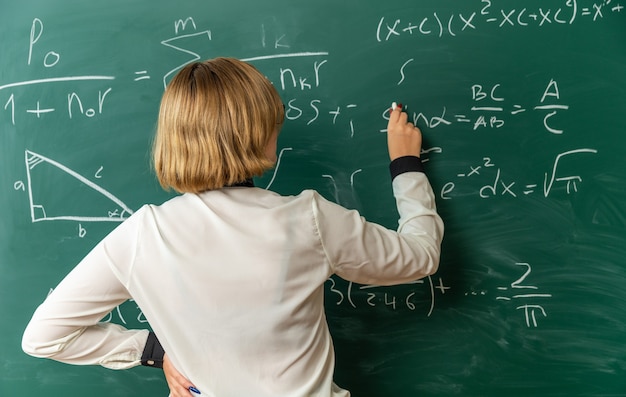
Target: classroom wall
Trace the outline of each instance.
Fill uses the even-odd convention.
[[[387,169],[385,113],[392,101],[400,102],[424,133],[423,157],[446,228],[440,269],[433,277],[394,287],[351,284],[334,276],[326,284],[326,307],[337,354],[336,382],[359,396],[626,396],[626,288],[626,165],[624,159],[626,123],[626,11],[622,2],[613,0],[513,1],[509,0],[339,1],[130,1],[86,2],[77,0],[0,2],[0,336],[0,395],[97,396],[166,395],[167,388],[160,371],[144,368],[116,372],[97,367],[76,367],[28,357],[20,349],[21,334],[32,312],[54,286],[98,241],[144,203],[161,203],[173,195],[160,189],[150,169],[149,150],[162,90],[174,73],[190,61],[225,55],[247,60],[268,76],[283,97],[288,117],[279,139],[279,161],[275,170],[256,180],[257,186],[290,195],[310,188],[384,226],[396,228],[397,217]],[[123,304],[104,319],[135,328],[150,327],[133,301]]]

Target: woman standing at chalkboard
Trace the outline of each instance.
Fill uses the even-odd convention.
[[[349,396],[349,392],[333,383],[334,351],[324,313],[323,294],[325,281],[333,274],[358,283],[386,285],[418,279],[434,273],[438,266],[444,224],[436,213],[434,195],[420,164],[421,133],[398,107],[389,113],[388,146],[393,190],[400,216],[398,232],[366,221],[358,213],[332,203],[310,189],[289,198],[253,186],[252,178],[275,166],[278,134],[284,120],[284,108],[277,92],[269,81],[251,65],[234,59],[218,58],[185,66],[166,88],[162,101],[153,153],[156,172],[161,185],[183,193],[159,206],[146,204],[96,246],[38,307],[23,336],[23,349],[29,354],[73,364],[96,364],[120,370],[141,364],[158,366],[165,359],[166,376],[173,396],[189,396],[190,390],[213,396]],[[130,297],[138,304],[154,331],[129,329],[99,320]]]

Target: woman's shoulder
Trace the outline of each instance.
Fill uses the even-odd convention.
[[[300,193],[289,195],[281,195],[280,193],[272,192],[268,193],[274,195],[280,200],[289,201],[302,201],[306,202],[322,200],[326,200],[319,192],[313,189],[303,189]]]
[[[290,207],[297,206],[304,208],[318,207],[319,205],[334,204],[314,189],[305,189],[296,194],[288,195],[273,191],[260,188],[231,188],[222,189],[195,194],[186,193],[172,198],[160,204],[146,204],[137,211],[141,217],[152,217],[177,216],[183,213],[194,213],[203,212],[208,209],[218,211],[229,209],[238,208],[242,210],[248,208],[272,208],[281,207],[286,205]]]

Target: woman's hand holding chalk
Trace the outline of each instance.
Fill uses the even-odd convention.
[[[399,108],[401,111],[402,109],[402,104],[399,104],[395,102],[392,102],[391,108],[391,112],[394,111]]]
[[[420,130],[412,122],[408,121],[408,116],[406,112],[402,112],[402,104],[398,104],[393,101],[387,129],[388,147],[389,155],[391,160],[405,156],[412,156],[419,157],[421,153],[422,136]],[[396,113],[396,109],[401,110]]]

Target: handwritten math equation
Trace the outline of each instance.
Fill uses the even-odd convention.
[[[539,323],[536,317],[547,317],[547,312],[543,306],[543,302],[552,298],[552,294],[542,292],[538,286],[530,284],[530,280],[527,281],[532,271],[531,265],[527,263],[515,263],[515,265],[521,268],[523,274],[518,278],[507,286],[501,286],[497,287],[499,293],[495,300],[506,302],[515,302],[515,310],[522,311],[527,327],[537,328]]]
[[[406,309],[413,311],[426,306],[426,316],[430,318],[435,308],[435,296],[444,295],[453,288],[444,283],[442,277],[429,276],[400,286],[411,287],[402,291],[396,286],[387,287],[375,285],[362,285],[348,282],[346,289],[340,289],[334,278],[329,278],[326,283],[326,296],[335,306],[347,305],[355,309],[364,309],[382,307],[392,310]],[[510,284],[496,287],[496,301],[506,304],[513,303],[513,310],[521,312],[527,328],[538,328],[540,324],[538,318],[548,318],[548,312],[545,307],[547,301],[551,300],[554,295],[545,292],[531,281],[532,266],[528,263],[518,261],[515,265],[519,272],[520,276],[513,279]],[[132,324],[144,324],[149,323],[140,308],[132,298],[115,308],[100,321],[105,322],[118,322],[125,325]],[[416,287],[426,285],[430,301],[425,306],[422,298],[418,298],[418,292]],[[464,293],[465,297],[488,296],[488,290],[473,290]],[[48,294],[53,291],[50,287]]]
[[[514,264],[519,271],[520,276],[514,279],[510,284],[496,287],[497,292],[495,300],[504,304],[513,303],[512,309],[521,313],[527,327],[530,328],[538,328],[540,323],[538,319],[548,317],[548,311],[544,308],[546,302],[553,298],[553,294],[544,292],[537,285],[531,284],[531,276],[532,268],[531,264],[523,262],[518,262]],[[487,290],[473,290],[463,294],[467,297],[483,297],[489,294]]]
[[[327,282],[328,291],[329,295],[335,298],[335,305],[348,305],[355,309],[360,308],[373,308],[379,306],[383,306],[395,310],[403,308],[413,311],[422,306],[422,303],[417,296],[418,292],[415,287],[426,285],[430,301],[427,305],[426,314],[430,317],[435,307],[435,298],[438,294],[443,295],[451,288],[445,284],[442,278],[433,279],[434,275],[402,285],[412,287],[401,293],[397,286],[391,287],[372,285],[360,285],[349,281],[346,289],[341,289],[338,285],[334,278],[329,278]]]
[[[536,95],[537,101],[529,106],[519,102],[507,102],[507,98],[501,94],[502,87],[500,83],[489,86],[474,84],[466,90],[470,93],[471,105],[467,112],[448,114],[445,106],[440,114],[434,116],[414,111],[407,107],[407,112],[415,125],[424,126],[430,131],[446,126],[468,124],[473,131],[489,129],[494,130],[504,128],[510,117],[520,117],[528,111],[540,112],[543,123],[543,130],[550,134],[559,136],[567,133],[560,122],[570,106],[562,100],[558,81],[552,77],[546,84],[544,89]],[[476,194],[482,199],[504,196],[514,198],[540,192],[546,198],[557,188],[562,188],[568,195],[577,192],[584,178],[569,168],[572,164],[577,164],[580,156],[599,153],[595,148],[581,147],[555,154],[551,165],[547,167],[543,175],[527,181],[510,180],[507,176],[507,172],[500,167],[490,153],[471,162],[464,168],[459,169],[454,177],[445,182],[439,193],[441,199],[448,200],[453,198],[455,190],[463,183],[470,184],[486,175],[490,175],[490,182],[477,185]],[[443,154],[446,148],[439,146],[422,149],[423,161],[428,161],[433,154]],[[402,77],[398,84],[402,84],[405,76],[405,68],[412,60],[402,66],[400,72]]]
[[[561,96],[558,81],[550,79],[543,92],[538,94],[536,103],[528,105],[519,102],[507,103],[507,98],[500,94],[502,87],[499,83],[489,87],[478,84],[474,84],[466,90],[472,95],[468,99],[470,106],[467,112],[450,114],[444,105],[440,114],[433,115],[412,111],[409,107],[405,109],[409,114],[414,124],[432,129],[457,123],[470,125],[473,131],[488,129],[500,129],[505,126],[509,117],[519,117],[529,110],[539,112],[542,117],[544,129],[551,134],[560,135],[564,133],[564,129],[558,124],[559,116],[569,109],[569,105],[561,101]],[[414,59],[410,59],[402,65],[400,70],[401,78],[397,85],[403,84],[405,77],[405,69]]]
[[[457,187],[459,181],[469,180],[482,174],[490,173],[492,180],[487,184],[480,186],[476,193],[482,199],[504,196],[511,198],[526,195],[530,195],[539,191],[544,197],[548,197],[555,187],[561,186],[568,195],[578,191],[578,186],[583,180],[581,176],[569,171],[567,166],[560,166],[565,159],[583,154],[596,154],[597,150],[589,148],[581,148],[560,153],[555,158],[551,168],[544,174],[542,183],[532,183],[518,184],[516,180],[508,179],[502,170],[490,157],[483,157],[482,159],[456,175],[456,180],[445,183],[440,192],[440,198],[444,200],[453,199],[453,192]]]
[[[497,292],[496,300],[504,304],[513,303],[512,309],[518,312],[521,312],[527,328],[538,328],[540,323],[538,319],[544,318],[548,318],[548,312],[545,308],[545,302],[553,298],[553,294],[544,292],[537,286],[530,283],[529,277],[532,271],[532,266],[528,263],[519,262],[514,264],[520,268],[521,276],[516,279],[506,286],[496,286]],[[487,290],[473,290],[463,294],[467,297],[484,297],[489,294]]]
[[[348,305],[355,309],[362,309],[382,307],[392,310],[407,309],[413,312],[423,305],[416,296],[417,291],[413,288],[400,294],[397,288],[372,285],[359,285],[350,282],[346,290],[339,290],[334,279],[330,278],[327,282],[327,296],[334,301],[335,306]],[[513,309],[522,313],[527,328],[536,328],[540,325],[538,318],[548,318],[548,312],[545,308],[545,302],[554,296],[550,293],[544,293],[538,286],[531,284],[528,279],[532,270],[531,265],[527,263],[514,263],[521,269],[521,276],[505,286],[498,286],[496,300],[505,303],[513,302]],[[148,322],[139,306],[131,298],[114,309],[100,321],[105,322],[114,322],[126,325],[131,324],[147,324]],[[435,308],[435,295],[444,295],[452,288],[444,284],[440,276],[435,282],[432,275],[424,279],[415,281],[404,285],[417,286],[426,285],[429,290],[430,301],[426,306],[426,315],[430,318]],[[466,297],[487,295],[487,290],[466,292]],[[359,290],[359,294],[353,294],[353,289]],[[355,299],[359,295],[360,300]]]
[[[358,134],[365,129],[372,131],[371,123],[361,123],[362,107],[357,100],[339,103],[316,92],[326,90],[330,80],[328,74],[333,61],[328,51],[292,51],[290,39],[276,26],[260,24],[256,39],[268,55],[240,58],[246,61],[260,64],[270,60],[276,61],[265,71],[284,98],[286,120],[300,124],[330,123],[351,138],[358,138]],[[64,165],[62,159],[53,159],[26,149],[25,154],[26,180],[17,180],[13,190],[28,193],[32,221],[73,220],[80,222],[107,221],[122,222],[132,211],[123,201],[101,187],[100,182],[107,171],[97,164],[89,177]],[[126,76],[99,74],[75,75],[60,74],[55,77],[12,82],[0,85],[0,117],[8,118],[13,126],[20,121],[19,117],[30,117],[43,124],[51,113],[62,111],[71,119],[83,118],[87,123],[106,112],[114,112],[113,101],[119,100],[118,86],[112,84],[117,79],[133,84],[146,84],[152,80],[153,70],[130,70]],[[531,113],[542,120],[541,130],[559,136],[568,134],[564,121],[570,110],[566,95],[562,95],[558,78],[552,77],[545,80],[530,104],[507,95],[516,89],[505,84],[476,82],[466,87],[468,106],[451,111],[445,105],[435,114],[414,111],[409,106],[405,108],[413,122],[431,132],[450,126],[469,129],[474,132],[503,130],[514,119]],[[574,147],[554,155],[542,174],[530,176],[525,180],[514,178],[492,153],[469,159],[442,183],[439,193],[440,199],[447,200],[459,197],[458,193],[469,186],[481,200],[499,197],[516,198],[538,193],[548,198],[557,188],[569,194],[575,194],[583,182],[583,176],[573,168],[581,157],[597,154],[597,150],[589,147]],[[514,14],[520,26],[529,26],[531,21],[537,20],[536,25],[566,21],[569,25],[584,17],[597,22],[611,13],[622,13],[622,7],[616,1],[601,1],[584,7],[582,2],[570,0],[562,4],[561,8],[497,10],[494,1],[480,1],[481,8],[467,15],[455,14],[448,17],[446,27],[463,21],[463,29],[478,29],[480,22],[510,26]],[[33,192],[30,180],[38,178],[50,170],[71,175],[79,183],[88,186],[90,191],[106,197],[111,203],[109,207],[87,215],[56,214],[44,203],[45,193]],[[184,63],[168,66],[158,73],[157,83],[165,86],[174,73],[189,62],[208,58],[210,54],[194,50],[190,42],[204,42],[208,49],[218,36],[217,32],[197,26],[193,17],[173,21],[173,36],[159,43],[187,58]],[[30,27],[30,35],[25,37],[26,67],[36,62],[53,71],[62,70],[63,54],[45,41],[44,20],[34,17]],[[330,184],[336,202],[344,205],[355,198],[355,180],[364,177],[364,168],[356,167],[335,175],[325,174],[318,176]],[[400,29],[401,20],[388,24],[384,17],[377,26],[388,30],[380,39],[389,40],[400,34],[422,33],[434,21],[444,21],[437,12],[431,17],[423,17],[417,24],[418,28]],[[69,88],[55,91],[61,96],[57,104],[49,104],[50,96],[33,99],[17,91],[33,87],[65,85]],[[413,58],[401,65],[396,85],[407,84],[414,72],[410,69],[417,64]],[[435,155],[445,162],[446,148],[442,145],[423,149],[423,161],[430,161]],[[266,188],[270,187],[294,148],[282,148],[270,183]],[[78,224],[78,235],[84,237],[86,228]],[[380,112],[383,123],[388,117],[388,108]]]
[[[69,120],[78,118],[95,119],[110,109],[109,103],[116,100],[117,94],[113,84],[120,79],[125,83],[148,84],[153,78],[149,70],[142,69],[120,76],[109,74],[61,75],[53,77],[26,80],[0,84],[0,111],[3,117],[8,117],[12,125],[18,124],[26,116],[43,121],[52,114],[62,112]],[[326,104],[320,99],[301,100],[291,94],[313,90],[323,84],[322,76],[329,53],[327,51],[289,52],[290,46],[285,37],[261,23],[259,40],[263,47],[275,53],[269,55],[239,58],[244,61],[257,64],[270,60],[283,60],[283,64],[269,74],[276,87],[282,92],[289,93],[285,102],[287,119],[293,121],[298,120],[305,121],[307,125],[326,117],[335,124],[346,118],[357,105],[353,103],[339,104]],[[199,29],[191,16],[183,20],[177,20],[174,24],[174,36],[160,42],[160,44],[187,57],[186,61],[164,72],[159,80],[165,87],[173,75],[187,63],[209,58],[214,54],[203,54],[191,49],[191,40],[203,40],[209,49],[215,34],[209,29]],[[56,70],[63,65],[63,54],[51,48],[42,48],[39,42],[44,34],[44,21],[39,18],[34,18],[31,24],[26,65],[28,67],[36,63],[52,70]],[[43,97],[33,100],[27,98],[23,100],[19,94],[30,87],[54,86],[73,87],[59,91],[60,95],[56,98]],[[354,123],[348,119],[349,134],[354,135]],[[85,94],[88,87],[93,87],[93,94]],[[310,65],[301,60],[311,59]],[[292,65],[294,60],[298,60],[297,66]]]
[[[442,297],[451,290],[452,286],[446,284],[440,276],[429,276],[425,278],[397,286],[361,285],[347,281],[347,287],[340,287],[338,282],[333,278],[328,279],[326,289],[327,299],[336,306],[348,306],[354,309],[369,309],[381,307],[391,310],[398,310],[407,309],[411,311],[423,308],[427,317],[430,317],[435,309],[436,297]],[[522,312],[527,328],[536,328],[540,325],[538,318],[549,317],[544,302],[551,299],[554,295],[542,291],[537,285],[531,283],[532,266],[528,263],[519,262],[514,264],[520,271],[519,277],[512,279],[510,284],[496,287],[496,300],[505,303],[514,302],[513,310]],[[490,292],[486,290],[464,292],[464,297],[484,297]],[[428,302],[425,302],[424,295],[419,293],[418,289],[426,286]]]
[[[412,287],[400,293],[396,285],[387,287],[372,285],[361,285],[349,282],[346,289],[340,289],[334,278],[328,278],[326,285],[327,298],[336,306],[347,305],[355,309],[364,309],[382,307],[393,310],[407,309],[414,312],[419,308],[426,307],[426,315],[430,318],[435,308],[435,296],[444,295],[452,288],[443,282],[442,277],[429,276],[426,278],[402,285]],[[513,280],[510,284],[496,287],[497,291],[495,300],[504,304],[512,303],[515,311],[521,312],[527,328],[538,328],[540,324],[539,319],[548,317],[548,312],[545,307],[545,302],[553,298],[553,294],[545,292],[531,282],[532,266],[528,263],[519,262],[515,264],[521,275]],[[131,298],[115,308],[103,318],[101,322],[114,322],[126,325],[131,324],[144,324],[148,323],[141,309]],[[416,287],[426,285],[431,300],[425,305],[417,296]],[[488,296],[487,290],[465,292],[465,297]],[[53,291],[50,287],[48,294]]]
[[[81,117],[92,118],[102,114],[105,110],[109,96],[114,89],[109,85],[117,77],[110,75],[95,75],[67,75],[19,81],[4,84],[0,84],[0,94],[8,94],[0,96],[0,110],[7,114],[12,125],[16,125],[17,116],[25,114],[34,118],[45,121],[46,115],[62,111],[70,119]],[[44,22],[39,18],[34,18],[31,24],[30,34],[28,42],[28,55],[26,61],[27,68],[36,62],[46,68],[55,68],[62,64],[62,54],[51,48],[41,48],[38,44],[44,33]],[[91,83],[95,88],[93,94],[88,97],[84,94],[78,95],[78,88],[72,88],[63,92],[61,101],[55,101],[42,95],[39,99],[20,102],[21,95],[15,95],[16,91],[31,87],[65,84],[82,86],[87,83]],[[142,75],[135,80],[142,80]]]
[[[387,42],[394,39],[410,36],[417,37],[421,36],[452,37],[489,26],[494,26],[498,28],[512,28],[527,29],[533,27],[542,27],[550,25],[571,25],[578,21],[585,19],[595,22],[603,20],[610,14],[621,13],[625,7],[618,1],[613,0],[593,1],[569,0],[562,2],[559,7],[552,2],[541,7],[535,8],[524,7],[525,2],[519,3],[516,8],[498,8],[496,0],[480,0],[480,7],[475,10],[464,13],[447,13],[429,12],[416,17],[381,17],[376,26],[375,35],[377,42]]]

